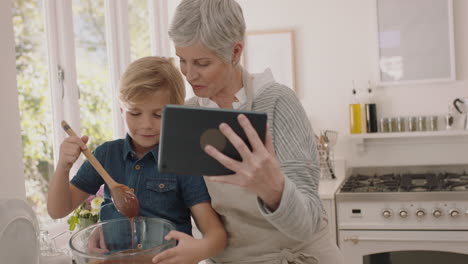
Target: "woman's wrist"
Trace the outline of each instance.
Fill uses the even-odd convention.
[[[265,189],[262,193],[264,194],[258,194],[259,197],[267,207],[270,211],[274,211],[279,207],[283,193],[284,189],[284,177],[281,173],[281,177],[278,177],[276,181],[271,181],[273,182],[269,185],[264,187],[268,187],[268,189]]]

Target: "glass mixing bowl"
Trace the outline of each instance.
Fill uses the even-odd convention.
[[[175,225],[169,221],[159,218],[153,218],[137,217],[134,221],[134,231],[132,232],[130,221],[126,218],[107,220],[87,227],[75,233],[70,239],[69,243],[74,259],[78,264],[152,264],[151,259],[157,254],[176,245],[176,240],[166,240],[164,238],[171,230],[175,230]],[[97,252],[92,245],[98,243],[97,241],[101,241],[106,247],[108,251],[104,253]]]

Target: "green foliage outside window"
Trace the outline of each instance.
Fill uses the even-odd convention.
[[[15,39],[17,82],[21,120],[21,135],[23,147],[23,158],[26,186],[26,195],[28,200],[38,214],[39,220],[43,220],[46,212],[46,197],[48,181],[52,177],[53,160],[52,117],[50,99],[50,92],[48,86],[48,73],[45,46],[43,45],[45,39],[43,19],[38,1],[26,0],[15,0],[13,8],[13,20]]]

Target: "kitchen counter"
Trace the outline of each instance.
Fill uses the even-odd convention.
[[[320,181],[319,190],[319,195],[321,199],[334,199],[335,194],[338,189],[343,181],[345,179],[343,178],[336,178],[338,179],[330,180],[326,180]]]

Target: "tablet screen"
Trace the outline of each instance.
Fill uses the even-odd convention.
[[[233,172],[205,153],[204,148],[207,144],[212,145],[226,155],[232,158],[241,161],[241,156],[225,136],[220,132],[218,128],[221,123],[227,123],[234,131],[238,135],[250,146],[244,131],[238,122],[237,117],[241,113],[247,116],[263,142],[265,142],[265,138],[267,118],[267,113],[197,107],[192,107],[176,105],[166,105],[163,111],[160,140],[158,163],[158,168],[161,173],[165,173],[183,175],[194,175],[203,176],[232,174]]]

